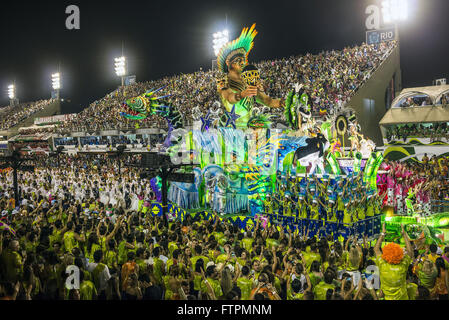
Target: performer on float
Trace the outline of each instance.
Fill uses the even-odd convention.
[[[386,205],[389,207],[394,207],[395,200],[394,197],[394,193],[395,181],[393,172],[390,172],[387,176],[387,189],[386,193],[387,193]]]
[[[359,125],[356,123],[350,123],[349,130],[349,139],[351,143],[350,156],[354,156],[354,152],[360,152],[361,148],[360,140],[364,139],[363,135],[359,133]]]
[[[248,65],[248,56],[254,45],[253,41],[258,32],[255,29],[255,24],[253,24],[250,29],[244,28],[238,38],[224,45],[219,52],[217,58],[218,69],[227,76],[221,78],[217,86],[218,92],[225,107],[227,112],[236,117],[235,123],[236,127],[242,128],[246,128],[251,115],[251,111],[253,107],[254,101],[251,97],[255,97],[255,101],[269,107],[279,108],[284,106],[284,99],[274,99],[268,96],[265,92],[261,82],[257,81],[256,85],[247,85],[242,77],[243,68]]]
[[[266,215],[272,215],[273,213],[273,202],[271,198],[271,194],[268,193],[266,196],[265,200],[263,200],[264,206],[264,210]]]
[[[401,183],[398,183],[395,187],[395,196],[396,200],[395,205],[396,203],[396,208],[395,213],[399,215],[403,215],[404,214],[403,197],[403,188]]]

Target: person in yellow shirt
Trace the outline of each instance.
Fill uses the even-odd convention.
[[[210,260],[209,258],[203,255],[202,256],[203,250],[203,249],[201,245],[196,245],[194,248],[196,254],[191,258],[190,258],[192,266],[195,266],[198,259],[203,259],[204,263],[204,265],[208,265],[207,264]]]
[[[15,283],[20,280],[23,272],[23,261],[22,257],[19,252],[20,248],[19,242],[17,240],[13,240],[9,243],[9,247],[2,254],[1,259],[1,263],[3,266],[3,271],[5,272],[4,277],[6,281],[10,282]]]
[[[335,286],[333,283],[334,277],[334,273],[331,269],[327,269],[324,274],[323,281],[322,281],[314,287],[313,291],[315,296],[315,300],[326,300],[326,298],[327,290],[331,290],[335,291]]]
[[[301,282],[297,276],[293,281],[291,275],[288,275],[287,284],[287,300],[302,300],[304,299],[304,295],[307,291],[311,291],[312,287],[308,273],[305,274],[305,275],[307,282],[307,287],[304,291],[304,289]]]
[[[353,209],[351,205],[347,202],[344,207],[343,216],[343,224],[352,224],[352,217]]]
[[[253,280],[250,276],[250,270],[248,266],[243,266],[241,269],[241,276],[237,278],[237,284],[236,282],[237,287],[239,287],[241,291],[241,300],[249,300],[249,299],[251,292],[255,286],[255,282]]]
[[[95,300],[97,297],[97,291],[95,286],[93,282],[87,279],[85,279],[85,273],[81,271],[80,276],[80,300]]]
[[[223,295],[222,289],[221,286],[219,279],[219,273],[215,265],[210,265],[210,266],[206,268],[206,271],[204,275],[203,273],[203,280],[201,283],[201,290],[200,290],[203,296],[207,295],[212,299],[217,299]],[[208,289],[211,287],[212,288],[212,292]]]
[[[429,246],[429,250],[430,252],[427,257],[430,260],[434,263],[435,263],[437,258],[441,256],[437,254],[437,252],[438,248],[436,244],[432,244]]]
[[[394,243],[390,243],[383,247],[381,252],[380,247],[386,235],[386,228],[384,222],[382,233],[378,239],[374,249],[376,256],[376,264],[379,269],[381,288],[386,300],[409,300],[407,288],[407,283],[406,279],[409,266],[414,258],[414,253],[407,234],[404,230],[404,226],[401,225],[402,230],[401,231],[406,247],[406,253],[404,254],[403,249],[398,245]]]
[[[73,230],[75,230],[75,225],[72,221],[68,221],[67,226],[68,231],[65,232],[63,236],[63,243],[65,252],[71,252],[73,248],[78,247],[79,247],[79,242],[84,242],[85,240],[84,235],[81,236]]]

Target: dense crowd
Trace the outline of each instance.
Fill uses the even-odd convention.
[[[7,130],[36,113],[42,110],[51,103],[53,102],[52,98],[47,100],[41,100],[34,102],[26,103],[22,103],[17,106],[11,107],[11,106],[0,108],[0,130]]]
[[[378,185],[381,192],[385,193],[384,204],[395,208],[395,212],[399,214],[407,214],[407,210],[412,210],[423,215],[428,215],[437,210],[431,206],[433,202],[449,198],[449,176],[448,159],[444,157],[438,159],[435,155],[430,158],[425,154],[422,159],[422,163],[416,162],[402,162],[385,160],[381,168],[387,172],[379,177]],[[411,200],[413,208],[408,209],[406,204],[407,199]]]
[[[22,128],[19,129],[19,134],[24,135],[32,135],[50,133],[54,133],[55,131],[56,126],[52,125],[47,125],[49,126],[43,126],[41,127],[37,126]]]
[[[439,123],[432,123],[427,125],[415,123],[411,124],[388,126],[386,134],[387,141],[398,140],[402,139],[404,142],[409,138],[431,138],[431,143],[434,140],[449,140],[449,131],[448,126],[446,122]]]
[[[274,226],[265,228],[259,223],[242,230],[217,215],[211,220],[194,221],[189,215],[183,222],[155,216],[150,212],[148,204],[155,200],[156,194],[148,180],[141,179],[137,168],[126,168],[119,174],[116,160],[103,156],[61,156],[61,165],[57,167],[55,158],[41,158],[33,161],[35,171],[19,173],[20,203],[15,203],[12,187],[12,173],[8,171],[0,174],[1,245],[0,300],[24,299],[31,300],[49,299],[72,300],[180,300],[215,299],[224,300],[411,300],[448,299],[448,283],[449,249],[410,240],[406,232],[402,232],[405,249],[394,243],[384,244],[386,233],[385,226],[376,240],[355,234],[347,239],[310,236],[307,229],[295,232],[279,230]],[[358,215],[376,214],[380,207],[377,203],[383,195],[357,200],[346,206],[346,191],[355,194],[359,187],[355,178],[336,185],[337,196],[342,194],[344,211],[354,205]],[[326,183],[315,181],[315,191],[319,189],[324,200],[306,193],[312,200],[304,206],[306,214],[316,215],[316,205],[328,207]],[[79,287],[70,287],[70,273],[65,272],[68,266],[80,269]],[[281,180],[278,192],[288,192]],[[356,203],[374,202],[364,208]],[[379,272],[379,280],[372,272],[376,267]],[[298,196],[302,194],[300,185],[292,183],[299,189]],[[330,210],[328,216],[332,219],[334,211]],[[335,205],[338,213],[339,205],[338,198]]]
[[[74,138],[55,138],[54,142],[55,146],[77,146],[81,143],[81,146],[104,146],[108,147],[110,146],[115,147],[122,144],[130,145],[155,146],[162,143],[164,139],[156,135],[151,136],[139,135],[130,136],[123,135],[119,136],[112,136],[108,137],[104,136],[90,136],[86,137]]]
[[[381,64],[395,46],[395,42],[381,44],[377,46],[363,44],[359,46],[347,47],[340,51],[327,51],[314,55],[294,56],[278,60],[268,60],[255,64],[260,71],[262,82],[268,95],[274,97],[285,97],[289,91],[293,89],[294,83],[301,83],[305,92],[309,97],[309,103],[314,114],[323,116],[338,107],[343,106],[366,81],[374,70]],[[200,115],[204,117],[215,101],[219,100],[216,90],[216,79],[219,75],[218,71],[200,71],[194,73],[177,75],[153,81],[138,83],[118,89],[90,105],[69,122],[63,125],[62,129],[75,131],[126,128],[136,128],[136,121],[126,119],[119,114],[123,111],[121,104],[127,99],[144,93],[150,89],[165,87],[161,94],[173,94],[167,101],[178,108],[186,123],[191,123],[193,118],[199,116],[193,114],[199,107]],[[152,115],[139,123],[137,127],[167,127],[166,121],[158,116]],[[282,110],[273,110],[274,113],[282,114]]]

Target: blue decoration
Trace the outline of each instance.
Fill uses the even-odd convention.
[[[208,131],[212,123],[212,119],[210,117],[210,109],[205,117],[201,117],[202,126],[201,127],[201,132]]]
[[[240,116],[235,113],[235,105],[233,105],[233,106],[230,112],[229,113],[226,109],[225,111],[226,117],[227,115],[227,120],[225,126],[226,127],[228,127],[230,124],[235,130],[236,128],[235,122]]]

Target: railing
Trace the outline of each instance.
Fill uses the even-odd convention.
[[[432,213],[436,213],[449,212],[449,200],[432,200],[431,203],[431,211]]]

